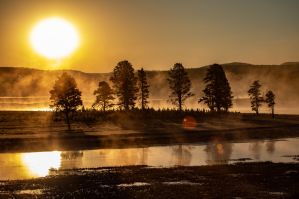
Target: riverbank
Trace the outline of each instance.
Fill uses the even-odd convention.
[[[67,198],[298,198],[299,194],[299,164],[289,164],[265,162],[263,163],[243,163],[228,165],[222,165],[190,167],[154,168],[139,166],[92,169],[60,170],[52,170],[53,176],[29,180],[5,181],[0,181],[0,198]]]
[[[73,122],[72,126],[73,130],[67,131],[63,120],[53,118],[53,113],[49,112],[0,112],[0,141],[1,145],[0,152],[20,152],[64,150],[78,150],[102,148],[116,148],[145,147],[159,145],[179,144],[207,142],[216,140],[239,142],[257,139],[275,139],[295,137],[299,137],[299,116],[295,115],[277,115],[274,120],[268,115],[256,116],[252,114],[242,114],[236,113],[224,115],[213,115],[205,114],[185,113],[178,115],[174,113],[168,114],[160,113],[159,117],[153,116],[139,117],[139,115],[120,113],[103,118],[100,114],[96,119],[78,119]],[[82,118],[90,118],[91,116],[87,114]]]

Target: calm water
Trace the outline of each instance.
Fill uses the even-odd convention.
[[[224,164],[239,162],[242,157],[247,161],[261,161],[284,162],[297,162],[293,157],[284,157],[289,156],[299,155],[299,138],[292,138],[290,139],[262,141],[254,141],[246,143],[229,143],[218,140],[205,144],[194,144],[178,145],[141,148],[117,149],[106,149],[75,151],[60,151],[44,152],[22,153],[0,153],[0,180],[13,179],[24,179],[47,176],[51,169],[90,168],[112,166],[139,165],[144,165],[162,167],[169,167],[178,165],[191,166],[201,165]]]

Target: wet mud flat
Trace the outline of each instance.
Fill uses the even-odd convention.
[[[82,169],[57,171],[53,170],[51,176],[29,180],[9,181],[0,181],[0,198],[299,198],[299,164],[293,163],[278,163],[264,162],[262,163],[242,163],[227,165],[216,165],[210,166],[188,167],[155,168],[140,166],[119,167],[92,169]]]

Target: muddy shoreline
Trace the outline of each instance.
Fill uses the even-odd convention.
[[[94,169],[78,169],[72,170],[52,171],[53,176],[29,180],[3,181],[0,182],[0,197],[3,198],[76,198],[174,198],[274,198],[298,198],[299,194],[299,164],[289,164],[264,162],[262,163],[241,163],[229,165],[200,166],[190,167],[154,168],[142,166],[114,167]]]
[[[28,180],[0,181],[0,198],[299,198],[299,163],[285,163],[257,162],[255,163],[241,163],[225,165],[176,167],[164,168],[157,168],[142,166],[135,166],[62,170],[50,169],[50,176]],[[299,137],[299,116],[280,115],[273,121],[268,115],[256,117],[247,114],[231,114],[219,117],[211,115],[193,116],[197,122],[188,126],[181,122],[184,117],[171,118],[167,116],[165,120],[160,118],[139,119],[133,115],[118,115],[104,121],[99,121],[91,123],[85,123],[78,121],[73,122],[73,131],[66,131],[64,122],[60,120],[56,121],[52,119],[51,113],[35,112],[0,112],[0,152],[18,152],[78,150],[88,149],[144,147],[160,145],[170,145],[192,143],[207,143],[217,140],[221,142],[245,142],[249,140],[270,140]]]
[[[257,117],[251,114],[230,114],[222,116],[212,115],[195,115],[194,117],[197,121],[196,125],[188,126],[181,123],[183,116],[179,116],[171,119],[155,118],[141,118],[132,114],[122,114],[114,115],[104,121],[98,121],[91,123],[86,123],[78,121],[73,121],[73,131],[67,131],[64,121],[54,121],[50,112],[0,112],[0,152],[27,152],[60,150],[58,151],[109,148],[119,148],[142,147],[165,145],[195,143],[205,143],[217,139],[229,142],[242,142],[252,140],[280,139],[294,137],[299,137],[299,116],[293,115],[280,115],[274,120],[267,115]]]
[[[221,130],[208,130],[204,131],[188,130],[183,130],[174,134],[161,131],[149,133],[144,132],[118,135],[87,135],[83,132],[74,131],[68,132],[58,136],[49,136],[45,138],[16,138],[2,139],[0,140],[1,144],[0,152],[23,152],[46,151],[58,150],[60,151],[93,149],[116,148],[134,148],[154,146],[165,145],[169,145],[195,143],[205,143],[215,139],[219,139],[228,142],[245,142],[251,140],[260,140],[279,139],[295,137],[299,137],[299,125],[256,128]]]

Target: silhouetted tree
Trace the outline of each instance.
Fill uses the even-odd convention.
[[[260,91],[261,85],[257,79],[256,81],[254,81],[252,85],[251,84],[249,91],[248,89],[248,94],[250,98],[251,106],[252,110],[256,112],[257,116],[259,113],[259,108],[262,104],[263,100],[264,101]]]
[[[99,105],[104,113],[107,109],[108,108],[112,107],[113,105],[112,101],[114,100],[113,94],[113,90],[112,90],[109,85],[106,81],[103,81],[99,82],[98,88],[94,91],[94,95],[96,95],[96,100],[92,106],[94,107]]]
[[[132,66],[129,62],[125,60],[118,63],[116,67],[114,69],[112,75],[110,79],[113,83],[113,87],[116,95],[117,96],[119,101],[118,105],[126,110],[130,110],[129,109],[134,107],[135,105],[136,95],[138,91],[138,89],[136,85],[137,81],[137,79],[134,75],[134,70]]]
[[[194,94],[190,92],[191,86],[191,82],[186,71],[181,63],[176,63],[170,70],[168,73],[169,75],[168,80],[171,91],[170,99],[173,104],[178,106],[179,111],[183,110],[182,109],[182,105],[184,104],[185,100],[194,95]]]
[[[142,67],[139,71],[138,69],[138,86],[139,92],[138,96],[141,101],[141,106],[142,110],[143,110],[147,107],[149,95],[149,86],[147,80],[146,73]]]
[[[72,111],[73,112],[77,111],[78,107],[83,105],[82,104],[81,96],[81,92],[77,87],[77,85],[75,79],[71,76],[66,73],[64,73],[56,80],[52,90],[50,90],[50,99],[51,101],[50,108],[54,108],[56,111],[64,113],[68,127],[69,131],[71,128],[69,115]]]
[[[271,107],[272,117],[273,118],[274,118],[274,114],[275,98],[275,94],[270,90],[266,93],[266,97],[265,101],[267,104],[270,109]]]
[[[204,81],[206,85],[205,89],[203,91],[204,95],[203,97],[199,99],[199,103],[204,102],[209,107],[212,112],[216,109],[219,113],[222,109],[227,112],[230,107],[231,109],[232,105],[232,100],[233,98],[231,88],[224,71],[221,65],[217,64],[213,64],[208,68],[207,73],[204,79]]]

